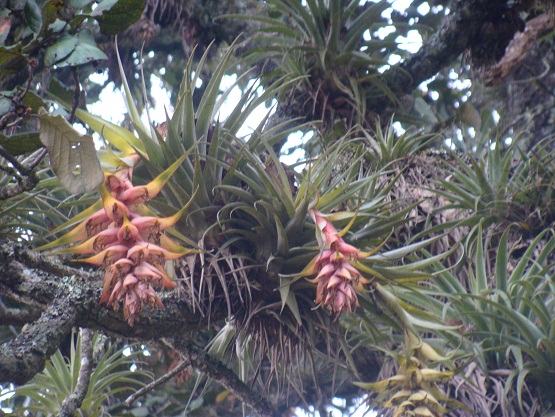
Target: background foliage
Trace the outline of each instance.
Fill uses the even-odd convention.
[[[0,284],[0,370],[5,369],[3,407],[17,415],[347,415],[372,409],[389,416],[551,416],[555,399],[555,297],[553,284],[553,7],[547,1],[392,1],[293,0],[175,2],[171,0],[64,1],[0,0],[0,232],[7,248],[46,250],[69,266],[75,227],[106,206],[105,177],[131,168],[134,186],[147,186],[148,205],[126,203],[139,217],[165,219],[176,214],[165,243],[174,241],[188,249],[184,256],[163,265],[178,286],[171,293],[157,293],[165,307],[146,307],[135,322],[121,319],[100,325],[91,316],[91,309],[117,320],[121,313],[98,305],[97,291],[81,296],[76,276],[85,273],[94,286],[102,287],[92,267],[68,274],[48,261],[24,255],[28,267],[44,271],[45,283],[54,276],[58,295],[37,295],[8,280],[12,249],[3,252]],[[54,353],[34,379],[18,382],[7,371],[15,345],[29,347],[47,339],[41,332],[58,315],[47,299],[78,297],[77,314],[60,328],[59,340],[46,349]],[[86,110],[102,93],[116,87],[127,107],[122,127]],[[160,83],[169,92],[172,107],[154,124],[149,109],[156,104],[153,83]],[[71,336],[71,326],[88,328],[108,335]],[[149,322],[166,316],[164,327],[149,333]],[[165,185],[154,194],[151,181],[161,175]],[[84,362],[92,362],[87,384]],[[185,331],[175,323],[191,319]],[[131,399],[130,391],[148,387]]]

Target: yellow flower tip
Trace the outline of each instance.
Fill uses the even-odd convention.
[[[103,266],[107,267],[111,265],[118,260],[124,257],[128,251],[128,247],[124,245],[115,245],[107,248],[101,252],[91,257],[87,258],[78,259],[73,262],[82,262],[91,264],[97,266]]]
[[[129,221],[128,217],[124,214],[123,222],[121,226],[117,232],[117,237],[120,243],[126,242],[130,242],[139,239],[139,232],[138,228]]]

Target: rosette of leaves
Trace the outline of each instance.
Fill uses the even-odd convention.
[[[259,28],[249,38],[246,48],[246,59],[251,65],[261,65],[264,69],[264,76],[272,80],[284,75],[292,75],[300,78],[287,104],[299,108],[299,114],[312,114],[311,118],[321,119],[331,126],[335,117],[345,119],[349,128],[358,124],[367,127],[372,127],[377,119],[365,110],[378,102],[399,104],[399,100],[384,81],[378,69],[388,65],[390,54],[405,56],[407,52],[398,48],[397,38],[400,34],[395,30],[406,28],[407,24],[389,20],[381,15],[391,4],[386,1],[360,3],[356,1],[346,2],[337,0],[327,1],[310,0],[303,4],[293,0],[271,0],[266,3],[266,16],[248,16],[249,20],[259,22]],[[379,35],[379,30],[387,27],[390,33],[384,37]],[[225,18],[245,19],[245,16],[233,15]],[[416,24],[410,29],[422,28]]]
[[[141,350],[134,345],[118,347],[115,343],[105,348],[105,339],[96,333],[92,338],[95,366],[91,374],[89,387],[81,405],[76,411],[76,415],[85,416],[111,416],[110,407],[118,404],[122,400],[121,396],[145,384],[150,374],[140,369],[135,369],[140,362]],[[44,371],[37,375],[28,383],[15,389],[15,395],[8,400],[5,405],[13,409],[13,415],[26,415],[30,413],[35,416],[44,416],[57,415],[64,400],[74,392],[82,364],[81,338],[78,334],[70,343],[69,357],[64,357],[59,349],[46,364]]]

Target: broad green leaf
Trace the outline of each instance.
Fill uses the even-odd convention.
[[[99,49],[92,35],[89,31],[83,30],[76,37],[77,42],[75,47],[69,55],[57,61],[56,64],[58,67],[69,66],[76,66],[99,60],[104,60],[108,59],[105,53]]]
[[[58,0],[48,0],[43,4],[42,9],[41,18],[42,16],[42,25],[39,36],[44,36],[47,29],[49,29],[50,25],[56,21],[57,17],[59,11],[65,7],[65,3]]]
[[[24,13],[26,22],[33,32],[37,33],[41,30],[42,24],[42,15],[41,10],[37,4],[35,0],[27,0],[24,9]]]
[[[95,0],[70,0],[70,2],[69,2],[74,9],[81,9],[92,3]],[[97,7],[95,10],[96,13],[97,9],[101,8],[105,2],[101,2]]]
[[[118,2],[118,0],[103,0],[98,3],[98,5],[91,14],[91,16],[96,17],[100,16],[105,13],[112,9]]]
[[[38,133],[34,132],[28,132],[30,133],[15,134],[17,135],[7,136],[0,134],[0,145],[9,153],[14,156],[22,155],[26,153],[30,153],[44,146],[43,145],[40,140]]]
[[[72,194],[78,194],[92,191],[105,179],[97,157],[93,139],[88,135],[81,135],[61,116],[51,117],[44,110],[40,116],[40,140],[48,150],[52,168],[56,174],[61,184]]]
[[[115,35],[122,32],[134,23],[141,17],[145,4],[145,0],[118,0],[116,4],[112,5],[108,10],[104,10],[100,16],[94,16],[100,25],[100,31],[106,35]],[[111,2],[114,0],[108,0]]]
[[[22,71],[26,67],[27,63],[27,59],[21,52],[21,48],[17,46],[13,47],[7,48],[4,47],[0,48],[0,81],[2,81],[4,77]]]
[[[65,35],[52,45],[48,47],[45,54],[44,61],[45,66],[50,67],[62,60],[68,57],[76,48],[79,42],[78,37],[70,35]]]
[[[30,107],[31,108],[33,112],[38,113],[41,107],[45,107],[45,104],[43,99],[33,92],[31,91],[27,91],[27,93],[23,99],[22,103],[26,106]],[[18,90],[23,91],[21,88]]]

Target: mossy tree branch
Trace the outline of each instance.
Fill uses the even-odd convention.
[[[65,336],[76,326],[98,330],[119,336],[149,340],[173,336],[177,327],[184,334],[198,330],[204,318],[198,311],[194,312],[187,300],[176,293],[163,297],[164,308],[142,312],[141,320],[132,327],[124,319],[120,313],[98,304],[102,287],[99,274],[65,266],[12,242],[4,241],[0,243],[0,296],[7,297],[45,310],[40,318],[26,327],[18,337],[0,346],[0,382],[25,383],[44,368],[45,362],[56,350]]]

